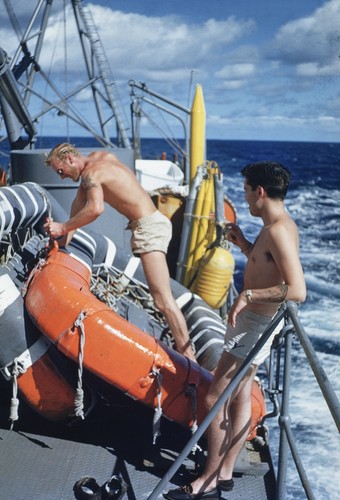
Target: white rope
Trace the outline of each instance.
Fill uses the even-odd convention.
[[[153,421],[153,444],[155,444],[158,436],[159,437],[161,435],[160,426],[162,414],[163,413],[161,405],[162,393],[162,375],[160,371],[160,369],[156,369],[154,368],[151,375],[156,376],[158,386],[157,389],[157,406],[155,409]]]
[[[78,364],[78,381],[75,398],[74,405],[75,403],[75,416],[84,419],[84,392],[82,386],[83,365],[83,361],[85,338],[85,331],[83,321],[86,316],[86,311],[81,311],[78,317],[74,323],[74,326],[80,329],[79,347]]]
[[[18,414],[19,401],[17,395],[18,390],[17,379],[18,376],[26,371],[21,366],[18,362],[18,360],[16,357],[13,362],[13,368],[12,372],[13,380],[12,391],[12,395],[10,409],[10,414],[9,418],[11,422],[10,430],[13,430],[14,422],[18,420],[19,417]]]

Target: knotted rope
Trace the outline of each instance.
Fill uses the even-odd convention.
[[[83,321],[86,316],[86,311],[81,311],[74,323],[74,327],[79,328],[80,330],[79,346],[78,365],[78,380],[75,398],[74,405],[75,403],[75,416],[84,419],[84,392],[82,386],[83,365],[83,361],[85,340],[85,331]]]
[[[156,377],[157,381],[157,407],[155,408],[153,420],[153,444],[155,444],[157,439],[161,434],[160,427],[161,419],[163,411],[161,406],[162,394],[162,379],[163,377],[159,368],[152,368],[152,375]]]
[[[38,262],[35,267],[34,267],[30,273],[28,278],[21,288],[21,294],[24,298],[26,294],[29,286],[34,277],[37,273],[39,271],[47,264],[47,260],[44,258],[39,258]]]
[[[19,400],[17,396],[18,389],[17,380],[18,376],[26,371],[19,363],[16,357],[13,362],[12,377],[13,375],[12,395],[10,409],[10,414],[9,418],[11,422],[10,430],[13,430],[14,422],[18,420],[19,416],[18,415]]]

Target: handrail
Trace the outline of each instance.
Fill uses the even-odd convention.
[[[340,433],[340,403],[321,364],[309,339],[299,319],[295,313],[291,303],[287,302],[287,308],[290,316],[301,344],[318,383],[335,422]]]
[[[301,323],[297,316],[298,305],[290,300],[281,305],[277,313],[256,344],[247,356],[228,386],[224,391],[188,441],[181,452],[152,492],[147,500],[155,500],[183,463],[190,452],[204,433],[214,418],[243,378],[257,353],[258,353],[282,319],[285,318],[285,325],[272,344],[280,340],[285,342],[285,350],[282,391],[272,391],[274,395],[274,404],[280,411],[279,423],[280,427],[280,439],[276,496],[276,500],[284,500],[286,493],[286,481],[288,450],[289,448],[297,469],[302,485],[309,500],[315,499],[308,479],[302,464],[291,429],[289,411],[290,366],[291,358],[292,332],[296,332],[328,406],[338,429],[340,428],[340,403],[303,328]],[[282,402],[278,405],[276,396],[277,392],[282,392]],[[278,412],[274,411],[264,418],[276,416]],[[278,369],[276,378],[279,379]],[[281,354],[278,350],[278,359]]]
[[[287,301],[287,306],[286,319],[288,324],[291,323],[293,327],[288,328],[284,336],[285,346],[283,376],[282,389],[282,400],[279,420],[280,432],[280,438],[276,495],[276,500],[284,500],[286,493],[288,450],[289,449],[293,458],[302,485],[306,494],[307,500],[315,500],[315,497],[303,466],[291,428],[291,419],[289,413],[289,392],[290,386],[292,335],[293,330],[297,335],[306,355],[306,357],[318,383],[331,414],[338,429],[340,429],[340,404],[336,395],[308,337],[297,315],[296,304]],[[278,372],[276,377],[280,378]]]

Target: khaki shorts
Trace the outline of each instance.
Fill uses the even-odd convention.
[[[238,315],[236,319],[236,324],[235,328],[228,323],[223,349],[225,351],[244,360],[264,332],[267,326],[271,323],[272,317],[260,315],[248,310],[245,307]],[[272,343],[275,336],[283,328],[283,319],[272,333],[270,337],[259,352],[252,361],[252,364],[259,365],[269,356]]]
[[[172,236],[172,225],[169,219],[160,212],[157,209],[152,215],[130,222],[126,228],[132,230],[131,244],[131,248],[134,255],[138,255],[155,251],[160,251],[164,253],[167,253],[168,246]]]

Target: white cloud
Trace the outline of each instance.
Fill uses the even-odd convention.
[[[326,65],[320,65],[319,63],[313,62],[296,65],[296,74],[300,76],[307,77],[326,77],[338,75],[340,74],[340,61],[338,60],[332,64]]]
[[[241,63],[239,64],[234,64],[225,66],[215,73],[217,77],[232,80],[242,78],[247,78],[255,73],[255,65],[250,63]]]
[[[96,25],[100,27],[100,35],[115,72],[119,76],[131,76],[132,67],[139,74],[143,75],[161,69],[168,72],[175,72],[182,67],[199,68],[205,66],[209,59],[214,60],[225,47],[239,39],[245,33],[252,29],[254,23],[250,21],[238,21],[233,17],[223,20],[210,19],[200,25],[188,25],[175,16],[159,17],[149,17],[137,14],[128,14],[121,12],[113,12],[109,9],[93,6],[91,8]]]
[[[339,0],[331,0],[314,11],[310,16],[292,21],[284,25],[278,32],[275,39],[271,53],[286,63],[296,65],[300,69],[299,74],[302,75],[301,65],[313,63],[320,68],[327,67],[338,74],[339,70],[340,40],[340,4]]]

